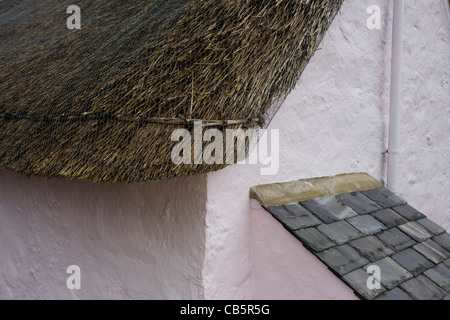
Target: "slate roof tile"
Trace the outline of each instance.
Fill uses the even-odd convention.
[[[441,262],[450,257],[450,253],[436,243],[431,240],[426,241],[418,244],[413,247],[416,250],[430,260],[437,264]]]
[[[385,257],[392,255],[394,251],[377,238],[374,236],[369,236],[352,241],[348,244],[356,249],[363,256],[372,262],[377,261]]]
[[[345,221],[334,222],[336,223],[327,224],[323,224],[316,228],[334,242],[339,245],[343,244],[353,239],[355,239],[361,236],[361,232]]]
[[[423,275],[419,275],[418,277],[411,279],[404,283],[399,286],[416,300],[440,300],[446,295],[446,291],[439,287],[435,284],[429,279]]]
[[[425,277],[426,276],[443,289],[447,291],[448,292],[450,292],[450,268],[449,268],[442,263],[441,263],[436,266],[424,272]]]
[[[429,232],[426,228],[416,222],[410,222],[399,226],[398,228],[405,233],[415,240],[419,242],[424,241],[432,237],[434,235],[433,234]]]
[[[364,235],[369,235],[377,233],[383,230],[387,229],[387,227],[380,222],[375,219],[370,215],[361,215],[359,216],[358,216],[347,219],[348,224],[349,223],[356,228]]]
[[[382,286],[388,289],[392,289],[407,280],[412,278],[413,276],[412,274],[402,267],[392,259],[389,257],[387,257],[375,262],[371,264],[379,267],[381,274],[381,282]],[[368,266],[365,266],[366,270]]]
[[[361,192],[379,205],[384,208],[389,208],[395,206],[405,205],[406,201],[401,198],[385,188],[378,188],[380,189],[375,189],[364,191]]]
[[[308,228],[292,232],[299,240],[301,240],[306,247],[311,249],[316,252],[319,252],[332,247],[336,245],[324,235],[315,228]]]
[[[434,266],[434,263],[433,263],[415,250],[410,248],[408,248],[393,255],[391,258],[404,268],[413,274],[414,277]]]
[[[345,204],[350,207],[359,214],[365,214],[376,211],[383,208],[360,192],[353,192],[355,193],[350,193],[338,195],[337,198]]]
[[[377,235],[377,237],[385,243],[393,248],[394,250],[399,251],[407,248],[411,246],[416,244],[417,242],[415,241],[407,235],[399,230],[398,228],[394,228],[387,230]]]
[[[432,238],[432,240],[448,251],[450,251],[450,234],[446,233],[443,234]]]
[[[292,231],[321,224],[321,221],[318,219],[311,213],[303,207],[298,204],[289,204],[291,205],[269,207],[265,208],[286,228]]]
[[[318,257],[328,265],[331,269],[337,273],[342,276],[363,266],[370,262],[360,255],[356,250],[351,247],[347,245],[344,245],[331,248],[317,254]]]
[[[411,221],[414,221],[420,219],[425,218],[425,215],[424,215],[410,205],[406,204],[406,205],[392,207],[394,208],[391,208],[407,219]]]
[[[339,221],[347,218],[352,217],[357,215],[357,213],[334,196],[327,197],[301,202],[304,207],[314,214],[325,223],[330,223]]]
[[[386,226],[390,228],[403,224],[407,223],[409,221],[391,209],[385,209],[372,213],[371,215]]]
[[[398,287],[384,293],[375,299],[378,300],[398,300],[396,301],[405,300],[413,300],[407,293]]]
[[[343,280],[350,286],[354,289],[356,294],[366,299],[371,300],[375,298],[387,290],[382,287],[379,282],[379,288],[369,289],[369,286],[367,284],[370,275],[362,269],[356,269],[356,270],[344,276],[343,275]]]
[[[422,219],[416,221],[420,224],[423,226],[434,235],[439,235],[444,233],[445,231],[445,229],[434,222],[427,218]]]
[[[448,259],[447,259],[442,263],[449,268],[450,268],[450,258]]]

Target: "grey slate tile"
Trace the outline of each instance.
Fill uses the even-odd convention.
[[[450,234],[446,233],[443,234],[432,238],[432,240],[448,251],[450,251]]]
[[[403,224],[408,222],[408,220],[401,216],[397,213],[391,209],[385,209],[372,213],[371,215],[386,226],[390,228]]]
[[[282,205],[280,206],[276,206],[264,207],[265,210],[272,214],[272,216],[273,216],[278,219],[278,217],[282,217],[287,214],[286,211],[285,207]]]
[[[403,206],[398,206],[391,208],[407,219],[411,221],[414,221],[420,219],[425,218],[425,215],[424,215],[414,208],[409,205],[401,205]]]
[[[416,276],[435,265],[432,262],[416,251],[410,248],[404,250],[393,255],[391,258],[395,261],[401,266],[407,270],[415,276]]]
[[[294,236],[295,236],[307,247],[317,252],[319,252],[332,247],[336,245],[324,235],[315,228],[309,228],[307,229],[303,229],[293,232]]]
[[[448,259],[447,259],[442,263],[449,268],[450,268],[450,258]]]
[[[355,249],[371,262],[377,261],[385,257],[392,255],[394,252],[393,250],[377,238],[374,236],[368,236],[363,238],[357,239],[350,242],[349,241],[349,245]]]
[[[439,235],[444,233],[445,231],[445,229],[434,222],[427,218],[417,220],[417,222],[423,226],[434,235]]]
[[[401,198],[388,190],[388,189],[384,188],[380,188],[378,189],[374,189],[366,191],[362,191],[362,193],[378,204],[380,206],[384,208],[388,208],[396,206],[398,206],[406,204],[406,201]]]
[[[358,216],[350,218],[346,221],[356,228],[363,234],[365,235],[369,235],[377,233],[388,228],[378,221],[370,215],[361,215],[363,216]]]
[[[316,228],[334,242],[339,245],[343,244],[351,240],[362,236],[362,233],[345,221],[334,222],[336,223],[327,224],[323,224]]]
[[[369,265],[374,265],[379,267],[381,272],[381,285],[387,289],[392,289],[407,280],[413,278],[412,274],[398,264],[392,259],[389,257],[384,258]],[[367,270],[369,264],[363,268]]]
[[[377,298],[375,299],[378,300],[392,300],[396,301],[405,300],[413,300],[407,293],[398,287],[384,293]]]
[[[443,263],[441,263],[436,266],[424,272],[424,275],[428,277],[430,279],[436,284],[440,287],[448,292],[450,292],[450,268],[446,267]]]
[[[413,247],[416,250],[424,256],[430,260],[437,264],[441,262],[450,257],[450,253],[436,243],[431,240],[426,241],[418,244]]]
[[[407,223],[399,226],[398,228],[405,233],[415,240],[419,242],[424,241],[432,237],[433,235],[426,229],[421,225],[416,222],[409,222]]]
[[[320,225],[322,222],[315,217],[307,210],[303,207],[298,204],[290,204],[292,205],[278,206],[270,207],[266,208],[273,216],[289,230],[294,231],[303,228]]]
[[[445,296],[446,292],[435,284],[430,280],[426,277],[420,274],[418,277],[411,279],[400,285],[400,287],[416,300],[439,300]]]
[[[356,269],[356,270],[344,276],[343,279],[359,296],[367,300],[372,300],[381,294],[387,290],[379,284],[380,288],[378,289],[369,289],[367,283],[370,276],[367,272],[362,269]]]
[[[383,208],[377,204],[362,193],[360,192],[354,192],[352,193],[342,194],[337,196],[338,199],[351,208],[359,214],[365,214],[376,211]]]
[[[324,222],[328,224],[330,223],[339,221],[357,215],[357,213],[334,196],[327,197],[301,202],[301,206],[302,205],[311,212]]]
[[[333,270],[337,273],[342,276],[348,273],[369,263],[369,261],[363,257],[354,249],[347,245],[343,245],[326,250],[317,254],[318,257],[324,262]]]
[[[392,247],[395,251],[400,251],[409,247],[417,243],[416,241],[415,241],[397,228],[393,228],[388,230],[386,230],[376,236],[385,243]]]

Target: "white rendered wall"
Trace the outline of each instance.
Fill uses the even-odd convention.
[[[204,259],[206,182],[205,176],[139,185],[105,185],[62,179],[27,178],[12,172],[1,171],[0,176],[0,299],[203,299],[202,268]],[[66,267],[77,264],[81,269],[81,290],[69,291],[66,285]]]
[[[280,129],[280,172],[275,176],[260,176],[260,166],[236,166],[208,175],[208,188],[206,258],[204,271],[205,297],[211,299],[236,299],[245,298],[268,299],[355,299],[349,289],[327,271],[304,248],[257,205],[250,206],[249,188],[254,185],[353,172],[367,172],[384,182],[386,178],[386,158],[382,153],[387,149],[392,13],[392,2],[383,0],[346,0],[339,15],[335,19],[321,46],[306,69],[296,88],[289,96],[268,129]],[[399,177],[400,194],[412,205],[425,213],[433,220],[450,230],[450,207],[447,202],[450,188],[450,90],[449,83],[450,61],[450,27],[442,0],[407,0],[405,12],[403,107],[401,113],[401,147]],[[370,30],[366,27],[367,9],[371,5],[381,6],[381,30]]]

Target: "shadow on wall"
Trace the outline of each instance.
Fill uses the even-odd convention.
[[[93,299],[198,299],[203,297],[201,272],[205,254],[205,223],[206,175],[196,177],[137,185],[116,184],[106,185],[63,179],[28,178],[9,171],[0,171],[0,254],[1,258],[0,279],[0,299],[16,298],[33,299],[68,299],[72,298]],[[78,265],[81,270],[81,290],[70,291],[66,285],[66,268],[71,265]]]

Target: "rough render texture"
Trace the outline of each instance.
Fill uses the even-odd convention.
[[[104,185],[57,179],[27,178],[11,172],[0,172],[0,299],[199,299],[203,299],[202,268],[204,259],[206,183],[205,176],[151,184],[135,185]],[[76,264],[81,268],[81,290],[69,291],[66,286],[66,267]]]
[[[262,177],[258,166],[236,166],[202,177],[132,186],[110,186],[63,180],[27,179],[11,172],[0,172],[0,298],[189,298],[230,299],[250,298],[325,299],[355,299],[353,293],[327,270],[256,203],[250,204],[248,192],[255,185],[352,172],[367,172],[381,181],[385,180],[386,158],[382,153],[386,148],[388,120],[391,22],[391,1],[347,0],[323,41],[321,50],[316,53],[295,90],[288,98],[269,128],[280,129],[280,173],[276,176]],[[442,0],[424,1],[406,1],[405,42],[404,107],[402,111],[400,183],[401,196],[448,230],[450,226],[450,209],[447,205],[447,191],[450,187],[448,176],[448,161],[450,154],[448,135],[450,110],[449,97],[449,26]],[[82,290],[71,292],[65,286],[65,268],[71,264],[79,264],[82,269]],[[366,25],[366,8],[374,3],[382,7],[382,30],[367,30]]]
[[[384,183],[386,177],[386,157],[383,153],[387,148],[392,17],[392,1],[347,0],[329,30],[321,46],[306,69],[296,88],[287,99],[268,129],[280,129],[280,170],[277,176],[261,176],[259,166],[238,166],[208,175],[208,202],[205,277],[205,298],[233,298],[250,297],[258,299],[284,298],[288,299],[331,298],[354,298],[336,278],[323,276],[325,272],[310,259],[307,250],[301,247],[256,203],[250,204],[247,191],[254,185],[333,175],[350,172],[367,172]],[[450,145],[448,141],[450,124],[450,92],[449,83],[450,61],[450,29],[443,1],[406,1],[405,15],[404,72],[403,92],[404,102],[401,114],[400,195],[430,218],[450,230],[450,209],[448,205]],[[370,30],[366,28],[367,8],[374,4],[380,6],[382,15],[382,30]]]

